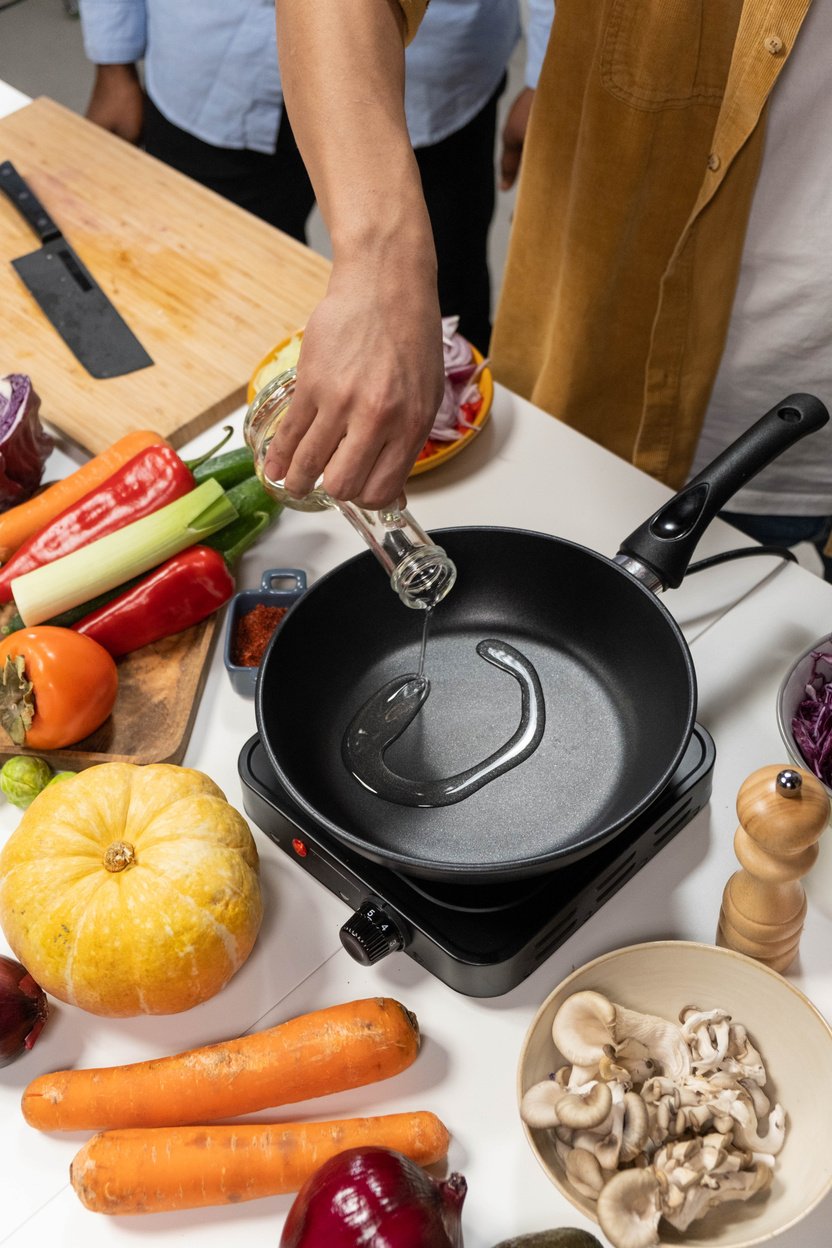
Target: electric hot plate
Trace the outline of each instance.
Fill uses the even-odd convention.
[[[281,787],[257,734],[243,746],[238,764],[246,813],[267,836],[354,911],[339,930],[342,944],[357,961],[368,966],[399,949],[458,992],[477,998],[503,995],[525,979],[650,860],[705,806],[711,794],[715,749],[709,733],[697,723],[679,767],[658,800],[636,820],[598,850],[573,863],[532,878],[486,885],[450,883],[403,875],[348,850],[298,809]]]

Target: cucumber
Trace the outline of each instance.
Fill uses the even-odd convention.
[[[253,455],[249,448],[243,447],[216,455],[192,466],[192,474],[197,485],[209,478],[215,478],[227,491],[253,475]]]

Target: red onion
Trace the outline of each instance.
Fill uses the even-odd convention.
[[[381,1248],[462,1248],[461,1211],[467,1188],[465,1179],[455,1172],[445,1181],[435,1181],[424,1169],[396,1151],[381,1147],[360,1147],[342,1151],[321,1166],[300,1189],[289,1212],[278,1248]]]
[[[48,1003],[46,995],[23,966],[12,958],[0,954],[0,1066],[6,1065],[26,1050],[32,1048],[46,1021],[48,1013]]]
[[[29,377],[22,374],[10,374],[0,378],[0,512],[25,500],[34,493],[41,481],[46,461],[54,447],[54,440],[44,429],[39,419],[40,400],[33,388]]]
[[[462,407],[464,403],[474,403],[481,398],[481,392],[477,383],[486,363],[477,364],[473,356],[471,344],[458,333],[459,317],[444,317],[442,322],[445,383],[442,401],[429,436],[430,440],[437,442],[450,442],[460,439],[465,428],[476,428],[466,417]]]

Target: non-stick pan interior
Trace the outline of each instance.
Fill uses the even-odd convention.
[[[367,791],[347,770],[340,755],[344,730],[367,698],[392,677],[417,670],[424,616],[401,605],[372,554],[362,554],[318,581],[292,610],[265,657],[257,690],[258,727],[272,764],[291,795],[329,831],[367,856],[408,873],[474,882],[496,877],[515,878],[562,865],[593,849],[633,819],[663,788],[681,756],[693,725],[695,686],[688,651],[671,617],[651,594],[610,561],[574,544],[521,530],[453,529],[436,535],[458,566],[458,582],[431,620],[425,666],[432,692],[416,720],[387,752],[387,763],[406,776],[448,776],[481,761],[509,740],[520,719],[520,688],[513,678],[482,660],[476,644],[489,636],[512,644],[534,664],[543,686],[547,725],[540,747],[526,761],[455,805],[423,810],[388,802]]]

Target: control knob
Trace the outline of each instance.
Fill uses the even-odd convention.
[[[391,952],[403,949],[404,945],[403,936],[391,918],[377,903],[368,900],[364,902],[342,926],[339,933],[342,944],[349,954],[358,962],[367,966],[373,965]]]

